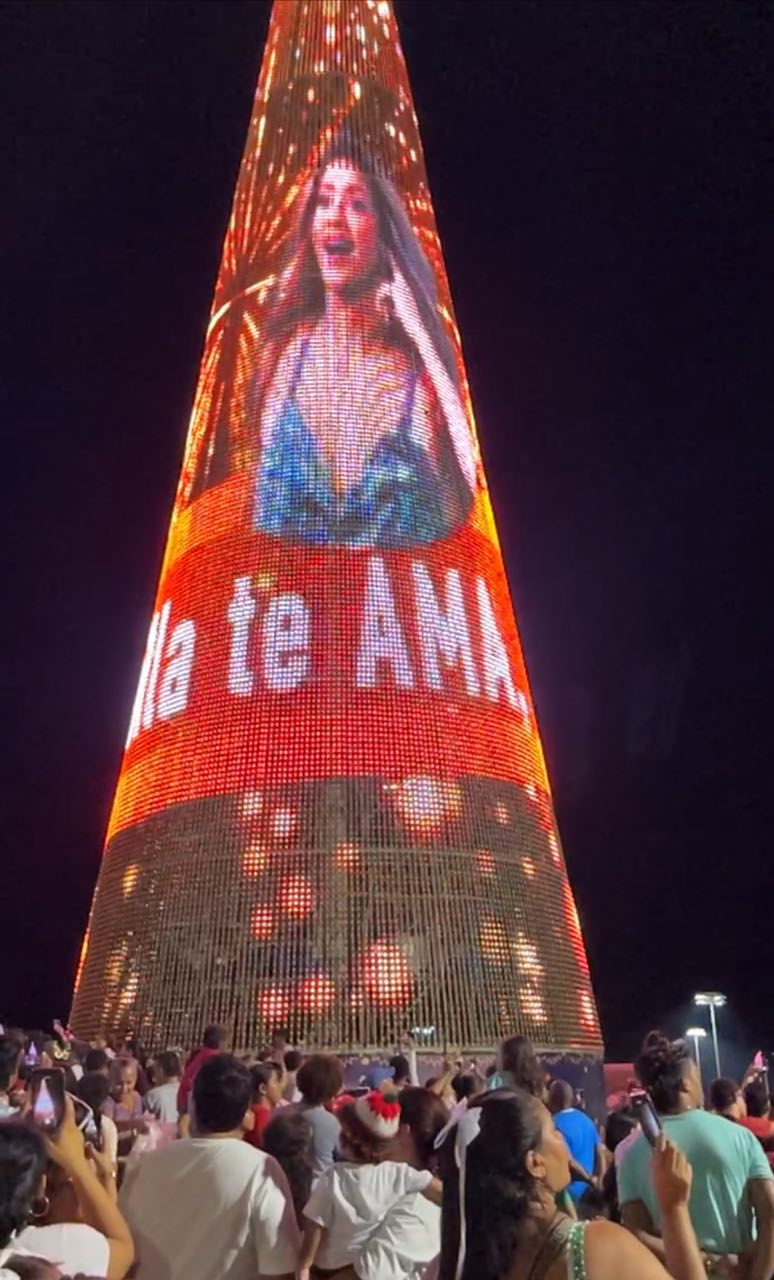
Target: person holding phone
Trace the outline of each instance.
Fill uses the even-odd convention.
[[[767,1160],[758,1142],[744,1127],[702,1110],[702,1088],[697,1068],[685,1041],[670,1042],[666,1037],[651,1033],[636,1064],[638,1078],[648,1091],[667,1139],[683,1150],[693,1169],[693,1186],[690,1204],[691,1220],[710,1269],[726,1272],[742,1258],[746,1280],[769,1280],[774,1272],[774,1180]],[[637,1138],[622,1159],[618,1176],[618,1189],[624,1225],[658,1257],[664,1258],[663,1216],[657,1201],[650,1168],[650,1149],[644,1133]]]
[[[624,1228],[606,1220],[576,1221],[556,1209],[556,1198],[568,1185],[571,1177],[567,1148],[546,1106],[536,1096],[505,1088],[479,1096],[439,1137],[443,1193],[439,1280],[668,1280],[702,1280],[705,1270],[686,1208],[691,1188],[691,1170],[683,1155],[662,1136],[649,1160],[663,1221],[668,1270]]]
[[[41,1129],[32,1122],[11,1121],[0,1124],[0,1194],[5,1200],[0,1205],[0,1254],[6,1261],[24,1257],[42,1258],[56,1264],[65,1275],[80,1274],[105,1277],[109,1280],[123,1280],[134,1260],[134,1248],[129,1230],[111,1195],[106,1191],[87,1155],[82,1135],[75,1122],[73,1099],[65,1096],[61,1121],[57,1129]],[[49,1161],[58,1167],[70,1180],[82,1220],[36,1225],[48,1212],[47,1167]]]

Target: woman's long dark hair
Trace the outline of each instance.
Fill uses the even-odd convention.
[[[312,1128],[303,1113],[294,1109],[281,1108],[275,1114],[264,1131],[262,1139],[263,1150],[275,1158],[285,1173],[289,1186],[298,1223],[303,1227],[303,1211],[311,1192],[314,1168],[312,1152]]]
[[[22,1121],[11,1119],[0,1124],[0,1248],[5,1248],[15,1234],[19,1232],[27,1225],[38,1190],[47,1165],[47,1157],[43,1140],[38,1131]]]
[[[462,1280],[504,1280],[511,1270],[520,1228],[536,1196],[536,1184],[526,1166],[526,1153],[539,1148],[541,1140],[541,1107],[533,1096],[521,1090],[500,1089],[471,1100],[469,1108],[480,1107],[480,1132],[466,1149],[465,1189],[466,1249]],[[443,1185],[440,1280],[455,1280],[460,1243],[460,1179],[455,1156],[455,1132],[453,1128],[440,1150]]]
[[[355,148],[341,144],[330,152],[306,184],[296,204],[294,225],[286,264],[267,301],[263,327],[264,339],[282,349],[300,323],[318,318],[324,312],[324,286],[312,243],[311,232],[321,182],[329,166],[350,167],[360,173],[367,185],[377,219],[378,243],[377,279],[390,280],[389,256],[393,256],[411,289],[425,329],[454,384],[458,386],[457,366],[452,347],[440,318],[434,273],[418,242],[400,196],[391,182],[355,154]],[[406,347],[399,324],[390,322],[385,339],[393,345]]]

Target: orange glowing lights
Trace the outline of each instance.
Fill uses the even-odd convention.
[[[266,904],[259,904],[252,912],[250,929],[253,939],[267,939],[275,932],[276,924],[275,914],[271,907]]]
[[[457,817],[461,811],[462,801],[460,787],[454,782],[438,778],[420,777],[409,777],[401,783],[396,794],[396,807],[406,826],[417,834],[433,835],[438,833],[448,821]]]
[[[333,864],[339,870],[352,872],[359,868],[361,863],[361,855],[359,846],[356,842],[346,841],[339,843],[333,851]]]
[[[257,1005],[260,1016],[267,1025],[286,1021],[290,1013],[292,992],[285,986],[271,986],[258,993]]]
[[[496,871],[496,862],[490,850],[486,849],[478,849],[476,855],[476,867],[479,873],[486,875],[494,875]]]
[[[336,988],[331,979],[323,975],[315,974],[301,981],[297,989],[296,998],[300,1007],[307,1012],[319,1014],[331,1007],[336,995]]]
[[[280,883],[277,898],[279,908],[287,916],[300,920],[306,918],[312,911],[315,901],[315,893],[311,882],[306,878],[300,875],[290,875],[283,878]]]
[[[139,878],[139,866],[136,864],[131,864],[125,869],[122,881],[122,892],[124,898],[128,898],[133,893]]]
[[[363,986],[366,996],[377,1005],[388,1006],[400,1006],[406,1004],[411,999],[412,977],[406,956],[399,946],[384,942],[377,942],[367,949],[362,959],[361,972]]]
[[[254,842],[245,847],[242,858],[242,867],[243,875],[247,878],[254,878],[260,876],[267,868],[270,856],[267,848],[259,842]]]
[[[491,963],[502,964],[508,959],[509,948],[507,934],[503,922],[492,917],[482,922],[479,933],[479,943],[482,956]]]

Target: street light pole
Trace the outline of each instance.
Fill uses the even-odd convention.
[[[721,1069],[717,1029],[716,1010],[726,1004],[726,996],[718,992],[698,992],[694,997],[694,1002],[698,1007],[709,1007],[714,1056],[717,1076],[721,1076]]]
[[[686,1029],[686,1036],[692,1040],[693,1044],[696,1063],[699,1075],[700,1083],[703,1091],[703,1083],[700,1045],[702,1040],[706,1038],[707,1032],[703,1027],[693,1026]]]

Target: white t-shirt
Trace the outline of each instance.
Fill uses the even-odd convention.
[[[236,1138],[183,1138],[160,1151],[143,1156],[127,1174],[118,1202],[135,1240],[138,1261],[137,1280],[253,1280],[258,1276],[282,1275],[295,1272],[299,1242],[298,1228],[285,1176],[275,1159]]]
[[[81,1273],[87,1276],[106,1276],[109,1263],[109,1247],[107,1239],[99,1232],[85,1223],[65,1223],[40,1226],[28,1226],[15,1238],[12,1255],[27,1255],[46,1259],[55,1264],[67,1277]]]
[[[409,1193],[422,1192],[432,1180],[431,1172],[424,1170],[416,1170],[407,1164],[391,1161],[384,1161],[378,1164],[337,1163],[321,1175],[304,1210],[304,1217],[326,1229],[315,1262],[322,1269],[334,1270],[355,1264],[371,1235],[397,1201]]]
[[[440,1235],[441,1209],[422,1194],[411,1194],[399,1199],[373,1231],[354,1266],[356,1273],[363,1280],[382,1280],[388,1276],[393,1280],[424,1280],[431,1264],[440,1252]]]
[[[180,1084],[180,1080],[173,1080],[149,1090],[145,1097],[146,1106],[160,1122],[177,1124],[178,1119],[178,1105],[177,1101]]]

